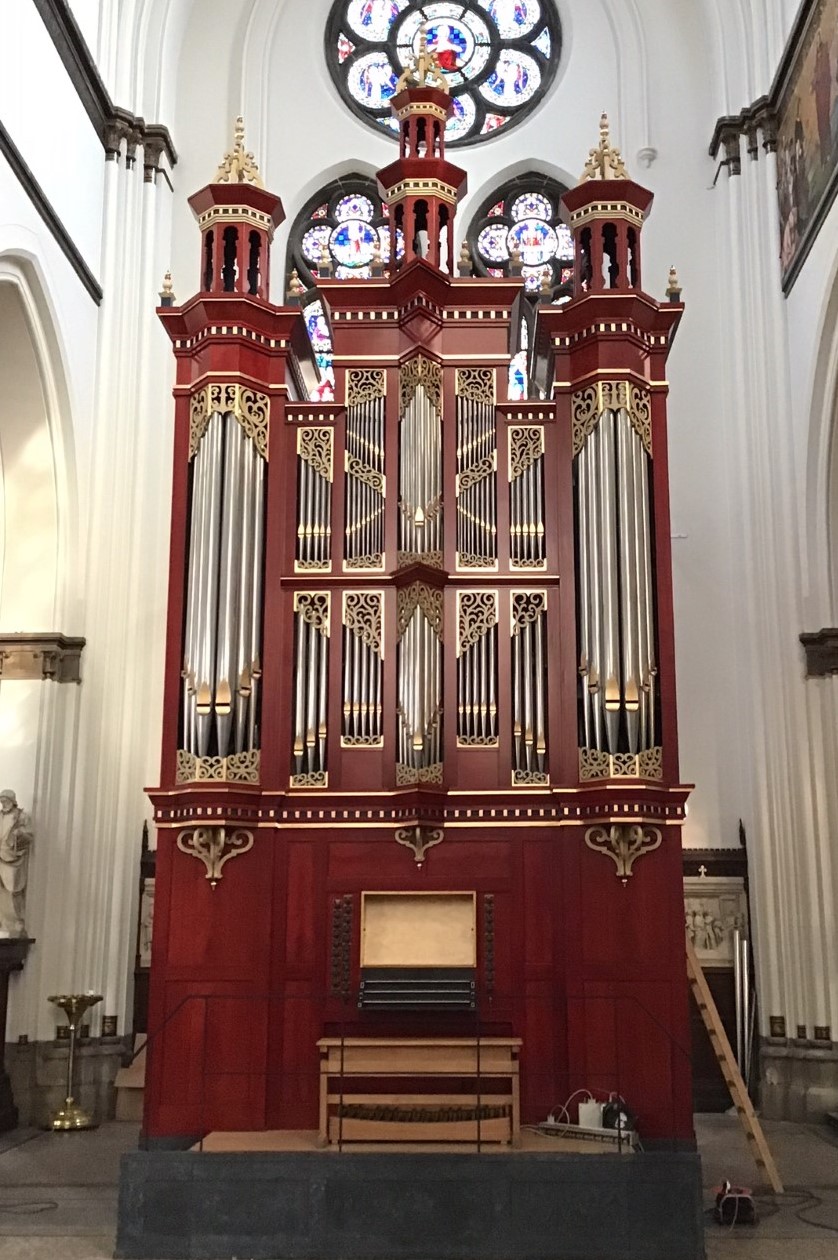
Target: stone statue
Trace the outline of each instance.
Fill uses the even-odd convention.
[[[31,818],[18,806],[15,792],[9,788],[0,792],[0,938],[26,937],[24,915],[29,851],[33,840]]]

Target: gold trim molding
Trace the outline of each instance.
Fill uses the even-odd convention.
[[[658,828],[635,824],[620,823],[607,826],[597,826],[588,828],[585,833],[585,843],[592,851],[605,854],[615,862],[617,876],[625,885],[632,874],[633,865],[638,858],[660,847],[662,840],[662,833]]]
[[[254,832],[240,828],[236,828],[229,831],[222,825],[217,826],[197,827],[181,831],[177,838],[177,846],[182,852],[203,862],[206,868],[206,876],[213,890],[222,878],[222,870],[227,861],[233,857],[242,855],[251,849],[254,843]]]
[[[80,669],[81,655],[86,642],[84,638],[69,637],[59,633],[38,633],[14,632],[0,634],[0,680],[6,682],[16,680],[54,681],[60,683],[81,683]]]

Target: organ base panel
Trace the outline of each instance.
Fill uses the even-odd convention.
[[[498,277],[451,272],[454,209],[466,175],[445,158],[446,80],[427,47],[393,98],[400,156],[380,174],[393,233],[390,259],[373,259],[368,277],[341,279],[324,266],[308,294],[292,279],[287,302],[269,297],[270,238],[283,216],[280,200],[262,187],[240,131],[218,178],[191,199],[201,233],[201,291],[159,311],[177,362],[169,608],[160,786],[150,790],[158,833],[144,1138],[188,1142],[209,1131],[317,1130],[323,1141],[451,1138],[509,1143],[580,1091],[624,1098],[645,1143],[693,1141],[680,837],[686,799],[678,768],[666,428],[666,357],[684,307],[642,291],[640,237],[652,194],[632,182],[604,127],[579,184],[562,198],[576,256],[572,299],[526,288],[521,257],[510,256]],[[508,396],[512,356],[519,388],[524,354],[526,397]]]

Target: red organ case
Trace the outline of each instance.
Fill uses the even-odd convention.
[[[401,155],[379,176],[392,227],[389,268],[377,253],[368,279],[331,279],[326,259],[314,292],[293,283],[285,306],[268,300],[269,245],[283,208],[263,187],[240,131],[215,180],[191,199],[201,230],[201,291],[180,307],[168,295],[157,313],[172,341],[177,371],[165,709],[160,786],[152,790],[158,839],[144,1134],[149,1141],[217,1130],[317,1129],[321,1037],[520,1037],[521,1121],[540,1121],[577,1088],[625,1098],[646,1140],[692,1138],[680,835],[688,789],[678,781],[666,430],[666,357],[683,309],[674,277],[663,305],[641,289],[641,229],[653,196],[629,178],[606,130],[562,209],[577,244],[573,297],[557,305],[548,291],[528,299],[514,252],[508,278],[473,278],[465,249],[454,277],[454,212],[466,178],[443,154],[449,98],[434,60],[419,61],[394,97]],[[316,300],[333,347],[334,402],[310,401],[316,379],[306,321]],[[445,903],[448,893],[470,908],[472,953],[444,953],[455,933],[421,910]],[[509,357],[519,349],[522,318],[528,329],[529,398],[508,402]],[[365,922],[363,893],[392,893],[390,926]]]

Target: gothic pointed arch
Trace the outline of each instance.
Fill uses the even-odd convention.
[[[31,259],[11,252],[0,255],[0,378],[4,383],[4,404],[0,409],[0,630],[50,630],[64,618],[68,594],[68,577],[75,532],[74,459],[68,420],[68,403],[52,315],[37,268]]]
[[[560,218],[560,198],[568,189],[554,177],[532,169],[499,184],[480,203],[468,226],[467,239],[475,274],[494,277],[509,276],[519,267],[528,293],[534,295],[549,287],[554,299],[571,295],[574,249],[571,232]]]

